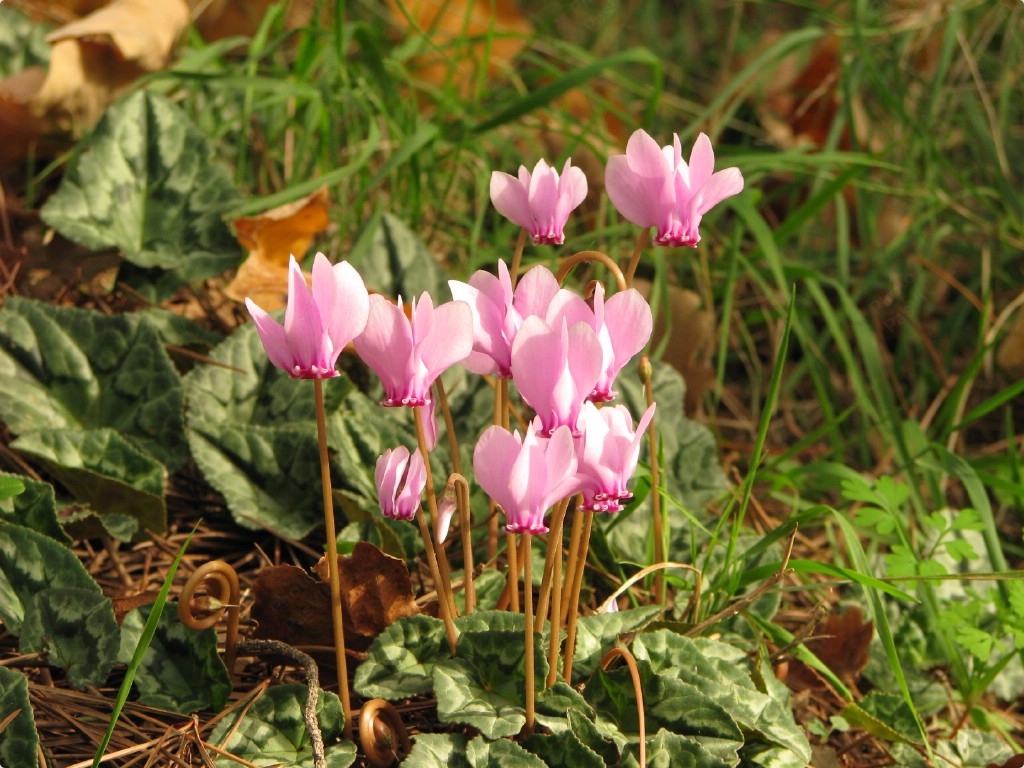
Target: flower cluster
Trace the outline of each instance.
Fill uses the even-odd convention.
[[[653,417],[654,405],[647,409],[634,430],[632,416],[624,406],[596,407],[615,398],[614,381],[621,370],[648,343],[654,323],[648,302],[631,287],[607,297],[599,283],[589,301],[561,287],[553,274],[541,265],[528,270],[514,289],[514,277],[502,260],[493,274],[480,270],[466,282],[448,281],[454,301],[436,305],[429,293],[413,299],[409,307],[379,295],[369,296],[358,272],[347,263],[332,265],[323,254],[316,254],[310,286],[294,258],[290,261],[288,301],[283,326],[247,298],[247,305],[271,361],[295,378],[331,378],[342,349],[350,343],[383,384],[385,406],[424,406],[428,412],[427,443],[431,448],[436,440],[431,387],[443,371],[460,361],[471,372],[512,380],[521,398],[537,414],[522,436],[495,425],[482,434],[473,455],[477,482],[502,507],[509,532],[533,534],[545,531],[544,514],[557,501],[579,492],[586,510],[615,512],[630,495],[626,485],[637,465],[641,437]],[[714,155],[709,138],[701,133],[685,162],[678,136],[664,148],[641,129],[630,138],[625,154],[609,158],[605,180],[610,199],[623,216],[643,228],[657,227],[655,244],[675,246],[696,246],[702,216],[718,202],[743,190],[743,176],[733,167],[714,173]],[[562,244],[567,217],[587,196],[587,179],[569,160],[560,173],[541,159],[531,172],[521,166],[517,177],[494,171],[489,189],[496,209],[527,232],[535,244]],[[383,514],[399,519],[413,519],[427,478],[423,457],[401,446],[381,455],[375,474]]]

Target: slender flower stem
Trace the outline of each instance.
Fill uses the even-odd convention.
[[[351,740],[353,729],[351,710],[341,597],[336,534],[332,492],[322,380],[314,379],[316,412],[326,534],[326,543],[332,614],[332,620],[339,689],[344,718],[343,733],[345,739]]]
[[[515,534],[508,533],[506,536],[507,570],[507,589],[510,601],[510,605],[509,609],[514,613],[518,613],[520,609],[519,602],[518,575],[517,549],[515,539]]]
[[[493,499],[489,499],[488,516],[487,547],[487,558],[496,570],[498,570],[497,555],[499,532],[499,522],[496,504]],[[503,425],[503,411],[507,395],[508,381],[504,379],[497,379],[495,386],[495,393],[492,423],[496,425]]]
[[[416,517],[425,546],[428,562],[432,577],[439,587],[442,582],[435,551],[425,517],[421,507],[416,512]],[[452,656],[456,656],[457,637],[448,598],[444,593],[442,589],[438,588],[437,592],[439,608],[445,627]]]
[[[462,468],[461,459],[458,448],[458,443],[451,412],[445,390],[440,377],[434,382],[439,404],[445,421],[450,454],[452,462],[452,471],[457,474],[462,475]]]
[[[562,543],[562,533],[566,510],[570,499],[565,499],[559,506],[555,516],[552,531],[552,539],[549,543],[549,555],[552,549],[556,552],[552,562],[551,581],[549,585],[549,593],[544,593],[542,586],[542,595],[551,594],[551,615],[548,659],[549,663],[549,670],[546,682],[546,687],[550,687],[554,684],[557,674],[557,663],[561,642],[560,632],[562,624],[560,619],[561,611]]]
[[[657,448],[656,420],[652,418],[648,426],[647,433],[651,474],[651,494],[650,492],[654,542],[654,564],[665,562],[664,542],[665,536],[660,490],[660,467]],[[640,367],[648,408],[653,402],[653,387],[650,361],[646,355],[641,358]],[[655,602],[664,606],[666,599],[666,592],[663,569],[659,569],[655,575]]]
[[[471,523],[470,496],[470,490],[468,482],[464,476],[454,474],[457,497],[457,505],[460,513],[461,539],[463,550],[464,587],[465,593],[465,614],[470,615],[473,611],[476,601]]]
[[[527,231],[524,227],[520,232],[516,244],[511,265],[509,270],[511,285],[514,290],[517,280],[527,236]]]
[[[569,497],[558,503],[552,516],[552,523],[548,539],[548,544],[536,615],[537,623],[542,627],[547,617],[547,608],[552,599],[552,582],[554,563],[557,559],[560,566],[562,554],[562,531],[567,507],[572,498]]]
[[[438,523],[437,503],[434,488],[430,457],[424,430],[422,406],[416,406],[413,411],[419,449],[424,461],[426,476],[426,483],[425,488],[431,522],[431,529],[436,531]],[[448,611],[451,616],[457,616],[450,580],[450,572],[445,551],[441,548],[439,557],[435,551],[434,556],[438,563],[438,572],[434,574],[439,600],[447,602]],[[428,530],[424,543],[433,552],[433,543]]]
[[[580,550],[573,579],[569,610],[568,627],[563,666],[563,676],[567,683],[571,684],[572,667],[575,648],[578,615],[583,576],[589,548],[589,544],[594,512],[586,511],[584,519]]]
[[[532,554],[531,549],[532,535],[525,533],[524,538],[525,547],[524,560],[524,595],[525,617],[525,652],[524,657],[526,684],[526,721],[524,735],[530,735],[534,729],[536,684],[535,678],[534,647],[533,585],[532,580]]]
[[[627,287],[631,287],[640,258],[643,252],[649,243],[650,233],[649,228],[643,228],[640,233],[625,274],[626,283]]]
[[[573,512],[573,517],[568,548],[568,556],[565,569],[566,578],[562,589],[561,608],[558,620],[560,625],[566,624],[571,597],[572,585],[579,553],[584,513],[577,505]]]

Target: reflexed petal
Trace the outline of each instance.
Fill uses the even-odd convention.
[[[519,436],[499,426],[491,426],[481,435],[474,449],[473,467],[477,482],[486,494],[502,505],[509,503],[511,496],[508,485],[512,467],[522,448],[522,442]]]
[[[542,265],[538,265],[529,269],[519,280],[515,290],[514,301],[515,308],[523,318],[533,315],[545,317],[552,300],[560,289],[558,282],[551,271]]]
[[[401,387],[410,375],[410,368],[413,357],[412,335],[410,324],[402,309],[392,304],[383,296],[375,295],[370,298],[370,307],[364,332],[355,339],[356,351],[363,360],[380,378],[389,397],[393,394],[396,387]]]
[[[641,227],[649,227],[657,224],[659,217],[659,197],[653,194],[651,181],[637,175],[631,168],[628,158],[623,155],[616,155],[609,158],[606,168],[605,182],[608,196],[615,207],[624,218]]]
[[[732,167],[713,174],[708,181],[698,191],[700,201],[697,209],[699,214],[704,214],[724,199],[736,195],[744,189],[744,179],[738,168]]]
[[[653,329],[653,315],[648,302],[634,288],[614,294],[605,304],[604,311],[605,326],[610,337],[615,358],[616,372],[621,369],[632,357],[642,350],[649,340]]]
[[[663,154],[662,149],[654,139],[642,129],[638,129],[630,137],[627,143],[626,154],[631,169],[634,173],[644,177],[662,178],[671,171],[671,164]]]
[[[332,365],[344,347],[364,330],[369,310],[369,296],[362,278],[352,265],[345,261],[333,266],[319,253],[313,271],[313,293],[329,336],[334,346]],[[321,285],[321,281],[327,285],[326,291]]]
[[[529,181],[524,185],[521,180],[515,178],[506,173],[495,171],[491,174],[490,186],[490,196],[495,209],[502,215],[520,227],[529,228],[532,224],[532,215],[530,210],[527,190]]]
[[[283,326],[275,320],[266,312],[259,307],[250,299],[246,298],[245,303],[248,310],[253,319],[264,348],[271,363],[277,367],[290,372],[293,366],[291,352],[288,345]]]

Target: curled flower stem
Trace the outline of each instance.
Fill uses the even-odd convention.
[[[525,695],[526,721],[523,734],[529,736],[533,731],[535,722],[535,700],[536,690],[534,652],[534,626],[533,603],[532,564],[532,535],[525,533],[524,574],[525,650],[524,657],[526,685]]]
[[[227,614],[227,626],[225,639],[225,663],[230,675],[233,671],[239,632],[239,613],[240,589],[238,577],[233,567],[223,560],[216,560],[204,564],[195,570],[185,584],[179,597],[177,610],[180,622],[193,629],[201,630],[215,625],[223,614]],[[201,618],[195,616],[193,600],[199,590],[205,591],[208,596],[216,600],[219,604],[213,612]]]
[[[626,286],[631,288],[641,255],[648,245],[650,237],[650,232],[649,228],[643,228],[640,233],[625,274]]]
[[[361,709],[359,719],[359,729],[360,743],[367,757],[373,765],[379,768],[386,768],[400,762],[408,755],[412,748],[411,740],[398,712],[387,700],[377,698],[366,702]]]
[[[343,708],[344,722],[343,733],[345,738],[351,740],[353,731],[348,676],[340,586],[337,545],[329,460],[322,380],[314,378],[316,412],[325,521],[328,570],[331,599],[332,621],[339,690],[339,694]]]
[[[307,688],[307,700],[302,712],[307,731],[310,737],[314,768],[326,768],[325,749],[323,738],[316,715],[316,711],[320,687],[317,664],[309,655],[281,641],[268,639],[250,639],[240,644],[239,649],[244,652],[257,654],[262,653],[284,656],[298,663],[304,670]]]
[[[594,513],[589,511],[585,511],[579,553],[572,581],[572,588],[570,596],[567,638],[564,652],[563,673],[565,681],[571,685],[572,664],[575,651],[575,646],[579,605],[583,576],[589,548],[589,543]]]
[[[606,671],[612,662],[617,658],[623,658],[629,670],[632,679],[637,706],[639,738],[639,765],[642,767],[646,765],[646,739],[645,712],[643,695],[639,673],[635,658],[627,649],[619,646],[613,648],[602,658],[601,665],[602,669]]]
[[[437,502],[433,482],[433,478],[429,451],[427,447],[423,423],[423,406],[415,406],[414,411],[414,418],[419,450],[423,457],[426,475],[425,491],[429,510],[432,530],[437,530],[438,522]],[[450,570],[445,552],[442,548],[439,555],[435,550],[428,531],[421,530],[425,537],[424,544],[436,563],[437,570],[432,574],[436,581],[439,596],[439,600],[446,602],[448,614],[453,617],[457,615],[450,583]]]
[[[605,266],[612,274],[619,290],[624,290],[629,287],[629,283],[623,275],[619,267],[612,258],[603,252],[592,250],[578,252],[566,258],[562,262],[556,274],[556,278],[560,284],[572,269],[579,264],[588,261],[598,262]]]

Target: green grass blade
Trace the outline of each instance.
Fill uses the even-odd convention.
[[[98,747],[94,757],[92,768],[98,768],[129,694],[138,669],[155,633],[178,567],[198,527],[198,522],[183,543],[170,568],[153,606],[118,693],[106,732]]]

